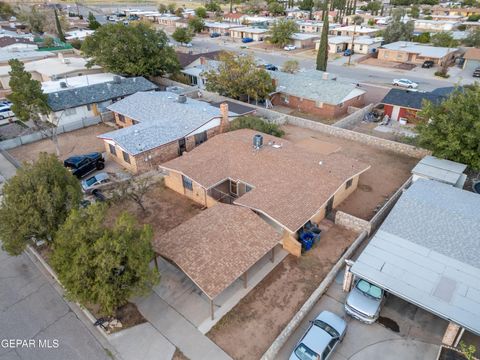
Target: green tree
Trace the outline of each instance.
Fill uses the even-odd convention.
[[[467,344],[463,341],[461,341],[460,344],[460,350],[467,360],[473,360],[475,359],[476,347],[473,345],[465,345]]]
[[[207,3],[205,7],[207,11],[214,12],[219,12],[221,11],[221,7],[220,6],[217,2],[213,1],[211,1]]]
[[[410,16],[413,18],[419,18],[420,14],[420,9],[417,5],[413,5],[410,10]]]
[[[179,17],[182,17],[184,10],[182,7],[180,7],[175,10],[175,15]]]
[[[176,28],[176,29],[172,35],[172,38],[176,41],[180,43],[189,43],[192,41],[194,34],[187,28]]]
[[[469,36],[463,41],[466,46],[480,48],[480,28],[477,28],[471,32]]]
[[[56,8],[54,11],[55,21],[56,31],[61,41],[64,42],[66,41],[62,28],[58,15]]]
[[[309,18],[311,21],[314,5],[314,0],[302,0],[299,5],[299,9],[304,11],[308,11],[309,13]]]
[[[371,12],[372,15],[378,15],[379,12],[382,6],[382,3],[378,1],[371,1],[367,4],[366,9],[366,10]]]
[[[94,30],[98,29],[101,25],[97,20],[92,12],[89,12],[88,17],[88,28],[92,30]]]
[[[364,18],[363,17],[359,15],[354,15],[356,16],[353,16],[352,20],[352,24],[359,25],[360,25],[364,22]]]
[[[15,15],[15,11],[13,9],[10,4],[2,1],[0,1],[0,18],[4,20],[9,20],[9,18]]]
[[[477,83],[456,90],[445,100],[439,104],[434,104],[430,102],[426,102],[418,115],[423,120],[417,127],[419,145],[431,150],[435,156],[467,164],[474,169],[480,170],[480,120],[478,115],[480,112],[480,85]]]
[[[280,126],[274,123],[270,123],[259,117],[255,116],[248,115],[246,116],[242,116],[237,118],[230,123],[229,131],[232,131],[246,128],[255,130],[263,133],[272,135],[278,137],[284,137],[285,133],[280,127]]]
[[[57,232],[51,258],[51,263],[67,293],[67,297],[84,305],[97,304],[104,315],[114,315],[116,310],[121,306],[127,303],[130,297],[147,293],[159,280],[158,272],[148,266],[154,256],[151,244],[153,232],[149,224],[139,228],[133,217],[126,213],[121,214],[111,228],[104,225],[107,210],[106,205],[98,203],[85,209],[73,210],[62,226]]]
[[[188,26],[192,32],[197,33],[201,33],[203,30],[205,26],[204,20],[202,18],[198,17],[192,17],[188,22]]]
[[[175,3],[171,3],[170,4],[169,3],[167,7],[168,11],[172,14],[175,14],[176,9],[176,5]]]
[[[231,53],[224,53],[219,57],[220,63],[217,70],[211,70],[205,74],[207,90],[219,93],[221,95],[237,99],[244,97],[251,99],[259,100],[267,98],[268,95],[275,90],[272,80],[268,72],[257,67],[255,60],[251,55],[241,56]]]
[[[438,47],[445,47],[449,48],[450,47],[454,47],[458,45],[458,41],[454,39],[451,33],[449,32],[440,32],[431,36],[431,42],[433,46]]]
[[[298,26],[296,22],[292,20],[281,19],[272,24],[268,33],[268,41],[273,44],[282,47],[286,45],[290,42],[290,38],[298,31]]]
[[[283,65],[281,71],[293,74],[299,71],[299,62],[296,60],[287,60]]]
[[[271,15],[275,16],[284,14],[285,10],[283,6],[279,3],[275,1],[274,1],[268,4],[268,11]]]
[[[425,32],[413,37],[414,42],[415,41],[421,43],[430,43],[431,37],[431,36],[429,32]]]
[[[392,16],[392,21],[385,29],[383,35],[385,43],[390,43],[398,41],[410,41],[413,35],[414,25],[414,21],[409,21],[405,23],[401,20],[405,13],[403,9],[394,9]]]
[[[168,12],[167,6],[166,5],[162,3],[162,4],[159,5],[158,10],[159,13],[164,14]]]
[[[86,38],[82,45],[82,51],[84,55],[90,59],[87,66],[97,65],[102,66],[104,70],[129,76],[155,76],[167,73],[173,73],[179,69],[179,64],[174,49],[167,45],[168,41],[166,34],[162,31],[156,31],[146,24],[142,22],[135,22],[126,27],[121,23],[103,25],[90,36]]]
[[[324,14],[322,31],[320,40],[319,49],[317,54],[316,63],[316,69],[322,71],[326,71],[327,67],[328,57],[328,33],[329,29],[328,18],[328,1],[325,1],[324,6]]]
[[[38,160],[34,163],[25,163],[23,167],[18,169],[16,175],[7,182],[3,189],[3,198],[0,210],[0,234],[3,244],[2,248],[12,255],[19,255],[32,240],[37,239],[52,242],[55,233],[65,220],[71,210],[77,207],[81,199],[81,191],[79,182],[63,165],[56,156],[51,154],[41,153]]]
[[[45,26],[47,22],[46,16],[44,12],[38,10],[36,6],[32,6],[31,11],[21,11],[18,16],[21,21],[27,24],[31,32],[43,34]]]
[[[54,46],[55,44],[54,39],[52,37],[46,36],[48,37],[44,37],[43,42],[43,47],[49,48]]]
[[[203,7],[199,7],[195,9],[195,15],[198,17],[203,19],[207,17],[207,12],[205,8]]]

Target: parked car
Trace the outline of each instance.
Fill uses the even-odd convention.
[[[418,86],[418,84],[410,80],[406,79],[394,79],[392,83],[395,86],[399,86],[403,87],[416,89]]]
[[[242,43],[249,43],[255,41],[251,38],[247,37],[243,38],[242,39]]]
[[[216,38],[221,36],[221,34],[216,32],[212,32],[210,35],[211,38]]]
[[[64,166],[70,169],[73,175],[77,177],[77,178],[81,178],[90,173],[96,170],[101,170],[105,167],[103,155],[98,152],[88,154],[70,157],[64,160]]]
[[[184,47],[191,48],[193,46],[192,43],[181,43],[180,45]]]
[[[105,184],[110,182],[110,178],[108,174],[105,172],[101,172],[84,180],[82,180],[81,184],[82,188],[85,193],[90,193]]]
[[[272,64],[265,64],[264,67],[267,70],[273,71],[277,71],[278,69],[278,67]]]
[[[104,194],[98,189],[96,189],[92,191],[92,195],[94,196],[95,200],[95,201],[102,202],[106,201],[106,198]]]
[[[473,73],[473,77],[480,77],[480,67],[479,67],[475,69]]]
[[[350,56],[354,54],[354,51],[350,49],[347,49],[345,50],[343,55],[346,56]]]
[[[322,311],[315,320],[311,321],[309,327],[295,348],[289,359],[292,360],[324,360],[329,359],[337,345],[342,341],[345,334],[347,325],[345,321],[334,313],[327,311]]]
[[[294,45],[286,45],[284,48],[284,50],[288,51],[295,50],[296,48],[296,46]]]
[[[370,324],[374,323],[378,319],[385,297],[384,290],[370,283],[363,279],[360,279],[355,282],[354,286],[347,297],[345,304],[346,313],[355,318],[365,323]]]
[[[5,104],[0,104],[0,120],[1,120],[15,116],[15,115],[10,109],[11,105]]]
[[[422,68],[430,68],[434,66],[434,62],[430,60],[426,60],[422,65]]]

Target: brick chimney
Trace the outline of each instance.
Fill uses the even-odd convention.
[[[198,59],[200,59],[200,64],[202,65],[206,65],[207,63],[207,59],[203,56],[202,56]]]
[[[220,133],[224,133],[224,132],[228,131],[229,127],[229,111],[228,104],[226,103],[222,103],[220,106],[221,119],[220,120]]]

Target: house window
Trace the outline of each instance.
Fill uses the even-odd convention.
[[[68,116],[75,115],[76,114],[76,110],[75,108],[71,108],[69,109],[65,109],[64,114],[66,115],[64,116]]]
[[[92,110],[92,104],[87,104],[86,107],[87,105],[87,110],[90,111]]]
[[[344,104],[343,102],[338,105],[340,108],[343,108]]]
[[[195,146],[199,145],[206,141],[207,139],[207,131],[203,131],[205,132],[199,133],[194,135],[195,139]]]
[[[130,164],[130,157],[128,153],[124,152],[123,153],[123,157],[124,161]]]
[[[116,149],[114,145],[110,144],[109,145],[109,150],[112,155],[116,156]]]
[[[251,186],[247,185],[245,185],[245,192],[248,192],[252,190],[253,188]]]
[[[316,103],[316,107],[321,108],[323,108],[324,103],[320,101],[317,101]]]
[[[183,175],[182,176],[182,181],[184,189],[193,191],[193,185],[192,180],[187,177]]]
[[[125,123],[125,119],[124,115],[118,114],[118,120],[121,122]]]
[[[362,51],[363,49],[363,45],[359,45],[359,51]]]
[[[230,181],[230,193],[236,195],[238,194],[237,183],[232,181]]]
[[[346,186],[345,189],[347,189],[352,186],[353,180],[354,179],[350,179],[346,182]]]

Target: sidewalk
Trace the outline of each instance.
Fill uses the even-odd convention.
[[[225,352],[212,341],[204,335],[181,315],[163,300],[154,292],[146,297],[134,299],[134,301],[142,315],[169,341],[177,347],[191,360],[202,360],[206,359],[211,360],[226,360],[231,359]]]

